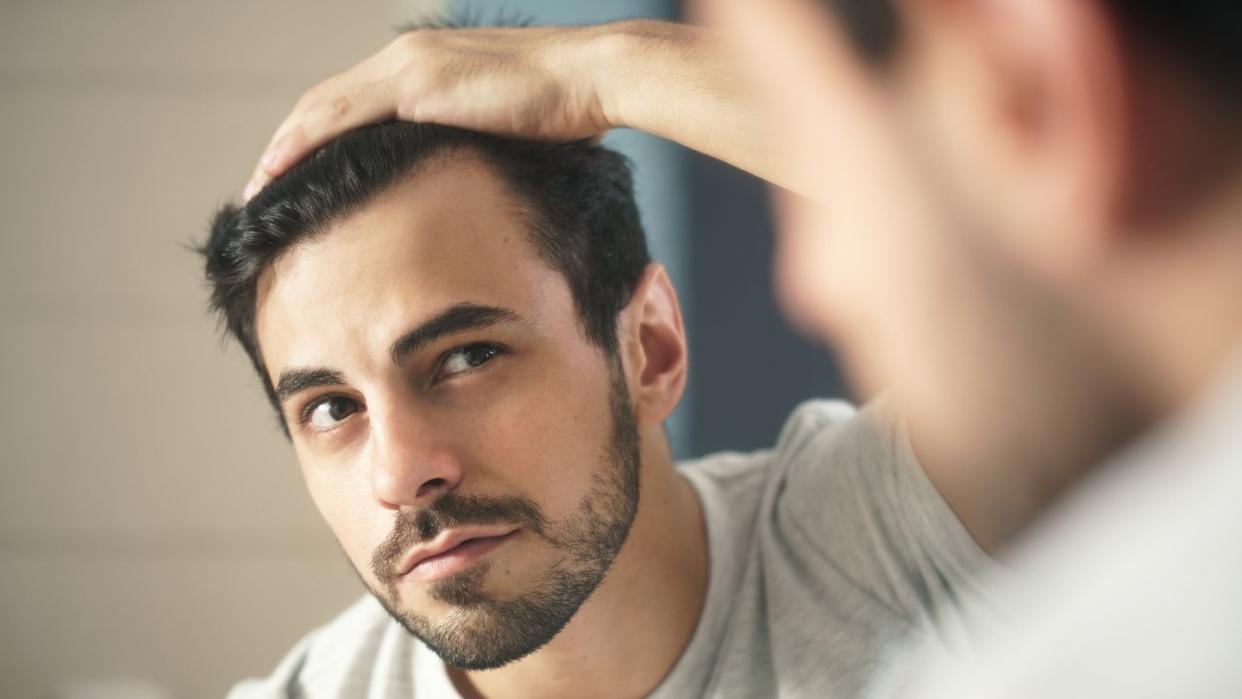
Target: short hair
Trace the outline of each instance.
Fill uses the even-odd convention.
[[[1242,11],[1235,0],[1182,0],[1176,3],[1165,0],[1095,0],[1119,22],[1122,27],[1166,49],[1186,66],[1219,90],[1226,103],[1242,103]],[[900,15],[894,0],[820,0],[832,10],[857,49],[873,63],[882,64],[895,53],[901,36]]]
[[[618,350],[616,323],[620,311],[627,305],[650,259],[633,192],[629,161],[619,154],[590,140],[562,143],[516,140],[440,125],[388,122],[348,132],[323,147],[264,188],[244,206],[225,205],[213,216],[207,241],[199,249],[205,260],[205,273],[211,289],[210,307],[248,354],[287,433],[279,402],[266,370],[255,331],[258,279],[277,257],[296,244],[328,233],[330,227],[431,163],[466,153],[476,156],[494,172],[513,196],[522,223],[539,257],[567,280],[586,338],[612,358]]]

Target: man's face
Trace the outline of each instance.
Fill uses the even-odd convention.
[[[365,584],[393,616],[451,664],[469,669],[496,667],[534,651],[560,630],[599,583],[628,533],[638,503],[638,438],[623,371],[584,335],[566,280],[537,256],[523,229],[525,218],[499,180],[473,157],[459,153],[432,164],[318,236],[283,253],[261,277],[256,330],[269,375],[279,394],[308,490]]]

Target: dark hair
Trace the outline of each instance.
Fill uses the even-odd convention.
[[[211,289],[210,306],[249,355],[278,414],[280,410],[254,331],[258,278],[279,254],[296,244],[325,233],[330,225],[366,206],[375,197],[418,171],[422,166],[464,153],[474,154],[493,169],[514,196],[537,254],[567,279],[586,337],[611,357],[617,352],[616,321],[650,260],[633,193],[629,163],[622,155],[591,142],[554,143],[514,140],[438,125],[391,122],[361,128],[337,138],[270,184],[244,206],[226,205],[215,214],[207,242],[200,248]]]
[[[1192,69],[1221,90],[1228,101],[1242,101],[1242,10],[1235,0],[1098,0],[1127,29],[1167,49]],[[874,63],[881,64],[894,53],[900,38],[900,17],[893,0],[820,0],[833,10],[858,50]]]
[[[1105,5],[1125,24],[1144,37],[1164,47],[1201,75],[1211,84],[1219,88],[1229,102],[1242,102],[1242,9],[1235,0],[1104,0]]]
[[[834,11],[844,30],[858,51],[870,61],[877,64],[885,62],[895,51],[900,36],[900,19],[892,0],[822,0]]]

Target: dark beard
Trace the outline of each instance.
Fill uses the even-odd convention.
[[[553,524],[546,521],[536,503],[526,498],[483,498],[446,493],[428,508],[409,518],[398,517],[393,533],[374,553],[372,565],[377,580],[385,584],[385,594],[370,590],[387,612],[448,664],[466,670],[493,669],[515,661],[539,649],[558,634],[602,581],[627,537],[637,510],[639,495],[639,437],[620,361],[612,361],[610,399],[612,424],[605,468],[593,475],[593,486],[573,514]],[[481,589],[491,563],[486,561],[431,585],[429,595],[456,608],[448,619],[437,624],[423,616],[396,610],[396,576],[392,569],[395,561],[415,543],[429,540],[448,527],[503,522],[517,524],[565,554],[563,560],[548,570],[524,595],[510,600],[494,600]]]

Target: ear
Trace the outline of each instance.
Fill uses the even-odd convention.
[[[687,378],[687,351],[685,333],[677,296],[665,269],[659,264],[648,265],[619,321],[619,340],[637,420],[640,425],[662,423],[681,401]]]
[[[941,165],[952,172],[954,184],[987,219],[979,223],[1011,234],[1025,257],[1063,269],[1088,261],[1116,229],[1127,184],[1126,144],[1130,127],[1125,48],[1118,25],[1101,2],[1072,0],[935,0],[903,3],[910,13],[914,39],[905,64],[913,92],[931,96],[933,135],[949,152],[941,152]],[[929,116],[916,110],[915,119]]]

